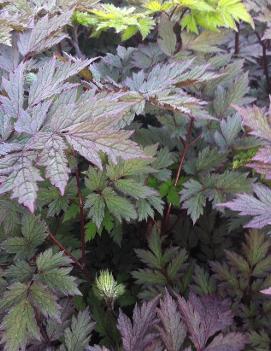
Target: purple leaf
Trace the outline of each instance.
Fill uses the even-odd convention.
[[[226,207],[234,211],[238,211],[242,216],[251,216],[255,217],[244,227],[255,228],[262,228],[270,224],[271,224],[271,190],[267,187],[262,185],[256,184],[253,188],[256,196],[248,194],[239,194],[235,200],[222,204],[222,206]]]
[[[151,345],[156,338],[156,334],[154,332],[154,327],[157,323],[156,314],[156,309],[158,298],[157,298],[149,302],[144,302],[140,308],[137,304],[134,309],[132,321],[121,311],[120,312],[117,326],[119,330],[122,337],[123,347],[123,351],[144,351],[147,346]]]
[[[246,336],[240,333],[234,333],[234,332],[226,335],[220,334],[216,336],[204,351],[240,351],[244,349],[245,345],[248,341]]]
[[[233,317],[227,301],[218,299],[218,298],[212,295],[197,297],[195,294],[191,293],[187,302],[184,298],[178,296],[178,302],[180,311],[184,322],[188,330],[189,336],[191,340],[194,344],[197,350],[202,350],[207,344],[209,338],[231,324],[233,320]]]
[[[235,108],[240,114],[242,118],[243,124],[244,125],[249,128],[249,134],[259,137],[268,141],[271,142],[271,128],[269,122],[269,117],[265,110],[261,109],[256,106],[254,106],[246,108],[241,108],[237,106],[235,106]]]
[[[182,344],[183,344],[186,334],[186,328],[184,324],[181,320],[181,317],[176,303],[170,295],[166,289],[166,292],[164,298],[160,300],[160,308],[156,311],[159,317],[161,322],[161,326],[157,326],[158,331],[159,329],[160,336],[165,346],[167,351],[179,351]]]

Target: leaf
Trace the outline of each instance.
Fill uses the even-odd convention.
[[[68,142],[78,153],[97,166],[101,168],[101,162],[99,156],[99,152],[103,152],[107,154],[112,162],[116,163],[119,156],[124,159],[144,157],[143,153],[137,145],[132,141],[128,140],[132,133],[128,131],[122,131],[114,130],[115,119],[101,120],[96,119],[96,121],[92,123],[81,123],[75,126],[72,126],[62,131],[65,135]],[[93,153],[89,153],[90,148]]]
[[[94,222],[98,229],[99,229],[103,221],[105,214],[105,202],[103,198],[100,194],[92,193],[87,196],[87,197],[85,205],[85,208],[89,209],[88,216]]]
[[[176,36],[173,29],[173,24],[168,18],[165,14],[160,17],[160,22],[158,28],[158,36],[159,34],[158,44],[160,48],[166,55],[170,56],[174,54],[176,46],[177,40],[176,41]]]
[[[229,333],[226,335],[218,334],[212,341],[205,349],[205,351],[222,351],[220,350],[227,351],[239,351],[244,350],[244,348],[248,341],[246,336],[240,333],[236,333],[232,332],[233,333]]]
[[[144,40],[154,26],[154,20],[145,12],[136,12],[136,8],[131,6],[129,7],[117,7],[112,4],[104,4],[97,9],[90,10],[90,13],[83,13],[77,12],[75,15],[75,19],[81,24],[88,25],[94,28],[96,35],[103,31],[113,28],[118,33],[122,33],[122,39],[125,40],[130,38],[134,34],[139,31]]]
[[[226,155],[220,152],[216,149],[214,149],[216,148],[210,149],[210,147],[206,147],[200,152],[199,153],[197,159],[194,161],[186,163],[185,167],[187,172],[191,174],[196,174],[200,172],[209,171],[207,172],[214,170],[215,168],[220,166],[226,159]]]
[[[9,312],[4,318],[1,326],[4,330],[2,340],[5,344],[5,351],[13,351],[21,349],[19,348],[25,349],[27,342],[31,339],[41,340],[41,336],[36,322],[34,310],[26,298],[9,310]]]
[[[192,288],[194,291],[200,295],[207,295],[214,294],[216,288],[214,278],[206,271],[202,268],[200,266],[196,265],[194,272],[193,280],[196,286]]]
[[[62,252],[57,253],[53,255],[52,249],[49,249],[38,255],[36,262],[38,271],[38,278],[42,283],[47,285],[49,288],[57,290],[65,295],[81,295],[81,293],[78,289],[74,277],[69,275],[72,269],[70,266],[68,266],[71,261],[70,259],[64,256]]]
[[[8,78],[3,77],[2,82],[2,89],[6,92],[7,96],[1,94],[0,99],[1,104],[2,104],[1,108],[4,114],[2,123],[4,124],[3,128],[1,132],[2,136],[4,140],[8,138],[11,132],[12,119],[17,119],[23,111],[23,107],[24,91],[23,87],[24,77],[25,64],[21,63],[15,69],[10,71]]]
[[[65,189],[67,185],[70,171],[68,167],[68,161],[65,154],[65,151],[67,148],[62,138],[56,135],[46,136],[42,141],[42,145],[46,145],[40,153],[40,157],[38,163],[41,166],[45,166],[46,171],[45,176],[50,180],[51,184],[58,188],[60,191],[61,195],[64,195]],[[43,136],[39,135],[40,143]]]
[[[90,222],[88,223],[87,223],[85,227],[86,241],[90,241],[94,239],[97,233],[97,228],[95,224],[95,223]]]
[[[22,237],[13,237],[9,238],[2,243],[2,248],[8,252],[8,253],[15,254],[17,258],[31,257],[35,252],[38,246],[43,243],[48,234],[47,228],[44,222],[43,222],[37,217],[30,215],[25,215],[22,220],[22,227],[21,229],[22,233]]]
[[[151,12],[155,13],[156,12],[160,12],[169,10],[173,5],[170,1],[164,1],[164,2],[157,0],[148,0],[144,5],[145,8]]]
[[[103,194],[104,200],[108,209],[110,213],[114,216],[115,216],[120,222],[122,218],[128,221],[132,219],[136,219],[137,215],[134,207],[130,201],[129,201],[125,198],[118,196],[114,190],[108,187],[103,192]]]
[[[161,327],[159,324],[157,327],[158,331],[167,351],[179,351],[183,343],[186,336],[186,328],[182,321],[181,322],[181,317],[177,307],[176,303],[166,290],[164,298],[160,300],[160,308],[157,309],[157,313],[159,317],[161,322]]]
[[[21,283],[26,282],[30,280],[34,272],[34,267],[31,267],[27,262],[22,260],[18,260],[12,265],[7,269],[5,273],[7,278],[12,282],[17,282],[15,281],[23,282]]]
[[[259,137],[268,141],[271,141],[271,126],[270,128],[268,117],[264,110],[259,108],[256,106],[254,106],[246,108],[242,108],[235,106],[235,108],[239,113],[241,115],[242,119],[244,125],[249,128],[249,133],[252,135]]]
[[[18,47],[20,52],[24,57],[30,53],[37,53],[41,51],[45,50],[57,44],[67,36],[61,32],[62,28],[68,23],[72,15],[72,10],[63,13],[57,16],[54,16],[50,18],[46,15],[37,21],[33,29],[23,33],[19,35]]]
[[[15,304],[17,304],[16,305],[27,297],[27,293],[28,287],[26,284],[18,283],[20,282],[16,282],[12,284],[11,284],[5,292],[2,299],[0,303],[0,307],[1,311],[3,311],[9,309]]]
[[[40,176],[40,172],[33,166],[33,159],[37,156],[31,152],[24,154],[16,153],[9,155],[1,159],[0,171],[0,175],[4,175],[8,172],[10,173],[4,179],[0,186],[0,195],[11,191],[11,199],[17,198],[19,203],[25,205],[33,214],[35,206],[35,202],[37,195],[38,185],[37,187],[37,182],[41,181],[44,179]]]
[[[75,85],[71,83],[66,83],[66,80],[75,75],[88,66],[91,62],[91,60],[82,60],[78,59],[74,62],[70,62],[60,63],[55,58],[51,58],[41,67],[39,69],[36,78],[30,86],[28,103],[31,107],[36,105],[40,103],[45,100],[58,95],[65,90],[72,89]],[[67,100],[68,107],[72,110],[73,96],[69,104]],[[55,115],[58,111],[55,107]],[[62,101],[58,99],[58,104],[60,101],[62,105]],[[60,107],[64,108],[64,106]]]
[[[134,180],[132,179],[118,179],[114,184],[117,190],[121,191],[121,192],[130,196],[136,199],[142,199],[147,198],[151,196],[157,195],[156,191],[146,186],[140,184]]]
[[[254,218],[246,224],[245,227],[256,228],[262,228],[270,224],[271,224],[270,217],[271,192],[271,191],[268,187],[261,185],[254,185],[253,189],[256,196],[248,194],[239,194],[234,200],[220,205],[221,206],[226,207],[234,211],[238,211],[242,216],[251,216]]]
[[[23,65],[14,77],[21,80],[18,84],[4,80],[8,96],[3,97],[1,108],[6,108],[12,115],[12,120],[20,141],[15,143],[9,140],[0,145],[1,164],[0,169],[1,182],[0,187],[0,194],[11,192],[11,196],[34,212],[38,187],[37,183],[43,180],[40,173],[45,167],[45,175],[53,185],[57,187],[63,196],[67,185],[70,171],[66,153],[72,148],[95,165],[102,168],[101,153],[107,154],[111,162],[116,163],[120,159],[143,158],[147,157],[137,144],[129,139],[132,132],[120,130],[118,123],[136,102],[137,100],[127,98],[127,93],[116,93],[104,92],[96,94],[95,90],[90,90],[78,96],[75,88],[76,84],[67,82],[68,79],[77,74],[93,61],[77,59],[62,63],[53,58],[46,61],[44,65],[38,68],[36,77],[30,86],[25,103],[26,109],[22,109],[22,97],[24,93]],[[17,105],[21,106],[19,110],[13,111],[11,105],[17,106],[13,101],[18,94]],[[10,125],[2,133],[9,135]],[[13,116],[15,112],[19,115]]]
[[[191,218],[194,224],[203,213],[203,210],[206,202],[206,198],[202,190],[203,189],[202,185],[198,182],[192,179],[190,180],[184,184],[184,188],[181,192],[181,200],[183,203],[183,208],[187,209],[188,213],[191,217]]]
[[[122,338],[123,346],[123,351],[142,351],[151,341],[155,339],[155,334],[152,333],[154,327],[156,323],[155,312],[156,307],[158,300],[157,298],[147,303],[145,301],[140,308],[137,304],[134,308],[132,322],[121,310],[119,314],[117,327],[120,332]]]
[[[87,346],[88,346],[91,335],[91,333],[94,328],[95,324],[91,320],[88,309],[83,310],[78,313],[77,317],[73,316],[70,328],[65,329],[64,336],[65,343],[67,351],[84,351]]]
[[[51,318],[55,319],[60,322],[60,307],[57,303],[56,300],[56,296],[51,293],[47,287],[41,284],[37,282],[36,282],[31,285],[30,292],[31,299],[34,306],[39,309],[45,318]]]
[[[182,88],[195,85],[202,82],[212,79],[217,78],[217,75],[211,71],[208,71],[209,67],[208,65],[192,66],[193,59],[189,61],[168,63],[155,65],[147,75],[143,70],[135,73],[124,81],[124,85],[130,89],[139,93],[144,99],[148,103],[161,109],[172,111],[179,111],[190,116],[193,115],[195,118],[212,119],[210,115],[202,110],[202,107],[207,103],[187,94]]]
[[[199,11],[208,12],[210,11],[211,13],[214,9],[214,8],[206,2],[202,0],[196,1],[198,0],[178,0],[178,2],[181,6],[186,7],[190,9],[194,9]]]
[[[213,295],[198,297],[192,293],[190,293],[187,303],[184,298],[177,296],[179,308],[184,322],[188,330],[189,336],[191,340],[197,349],[205,349],[208,339],[231,324],[233,320],[233,317],[227,301],[220,300]]]

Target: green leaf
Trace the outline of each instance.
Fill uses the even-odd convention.
[[[56,296],[52,294],[47,287],[37,282],[36,282],[32,284],[30,288],[30,292],[31,300],[34,306],[42,313],[45,318],[51,318],[55,319],[60,322],[60,307],[57,303],[56,300]]]
[[[81,295],[81,292],[78,290],[77,285],[75,281],[75,278],[69,275],[72,269],[73,268],[55,268],[47,271],[40,271],[38,274],[38,278],[42,283],[47,285],[50,289],[54,289],[60,292],[65,295],[69,296],[77,295]]]
[[[137,26],[131,26],[127,28],[123,31],[123,32],[121,36],[121,40],[124,41],[128,40],[129,39],[138,32],[138,30]]]
[[[7,309],[9,309],[15,304],[17,304],[28,296],[27,295],[28,288],[27,284],[23,284],[18,282],[16,282],[14,283],[8,287],[8,290],[6,290],[0,302],[0,310],[3,311]]]
[[[167,201],[173,205],[177,207],[178,205],[179,207],[180,202],[180,198],[176,187],[172,186],[169,190],[168,194],[167,195]]]
[[[54,254],[53,253],[52,249],[49,249],[38,255],[36,262],[38,270],[41,271],[45,271],[63,266],[67,266],[72,262],[70,258],[66,256],[61,252]]]
[[[164,182],[160,185],[159,190],[160,194],[162,197],[167,196],[172,186],[172,181],[170,180],[168,180]]]
[[[88,346],[91,335],[92,330],[94,329],[95,323],[92,322],[88,310],[85,310],[78,313],[77,317],[73,316],[72,319],[71,326],[65,330],[64,335],[64,340],[67,351],[84,351],[87,346]]]
[[[95,224],[96,223],[90,222],[88,222],[85,227],[86,239],[87,242],[93,240],[95,237],[97,232],[97,228]]]
[[[197,181],[192,179],[184,183],[184,187],[182,191],[181,192],[181,200],[183,203],[183,208],[187,209],[188,214],[190,215],[193,222],[194,224],[203,213],[204,207],[206,202],[206,198],[203,192],[202,193],[203,188],[201,184]]]
[[[213,12],[214,10],[214,9],[209,3],[208,5],[208,1],[200,0],[177,0],[176,2],[180,4],[183,7],[190,8],[188,9],[196,10],[200,12]]]
[[[181,25],[183,29],[187,29],[190,32],[198,34],[199,33],[197,23],[195,17],[191,14],[185,16],[184,17],[181,22]]]
[[[89,167],[89,168],[86,174],[87,176],[85,179],[85,184],[87,188],[90,192],[95,191],[102,191],[106,186],[106,175],[102,172],[98,170],[93,167]]]
[[[46,285],[51,289],[57,290],[65,295],[81,295],[81,293],[78,289],[73,276],[69,275],[72,269],[69,265],[72,260],[65,256],[64,257],[62,252],[57,253],[53,255],[52,249],[49,249],[44,252],[40,254],[37,258],[36,262],[38,271],[37,275],[37,279],[41,282]]]
[[[139,183],[132,179],[118,179],[114,184],[117,190],[132,197],[136,199],[140,199],[147,198],[150,196],[157,195],[156,191],[150,188]]]
[[[33,256],[35,252],[37,247],[43,243],[48,234],[47,228],[44,222],[42,222],[39,218],[32,215],[25,215],[22,220],[22,237],[12,237],[6,240],[2,244],[2,248],[8,252],[8,253],[15,254],[17,258],[22,258],[29,257]]]
[[[95,193],[90,193],[87,197],[85,205],[85,208],[89,209],[88,216],[96,225],[98,229],[99,229],[101,225],[104,218],[105,212],[105,202],[103,197],[99,194]]]
[[[112,217],[108,211],[106,211],[105,214],[103,221],[103,223],[102,223],[105,229],[108,233],[110,233],[114,227],[114,222]]]
[[[137,214],[134,207],[130,201],[125,198],[118,196],[115,191],[111,188],[107,187],[103,192],[103,196],[107,207],[110,213],[120,221],[124,219],[128,221],[132,219],[136,219],[137,218]]]
[[[167,268],[167,273],[169,277],[169,279],[173,280],[176,279],[177,275],[183,267],[185,262],[187,261],[188,257],[187,253],[185,249],[183,249],[179,251],[176,256],[172,259]]]
[[[68,221],[76,219],[79,214],[80,211],[79,204],[75,203],[72,203],[67,209],[64,214],[63,221],[63,223]]]
[[[2,327],[4,331],[2,338],[2,340],[5,344],[5,351],[18,351],[20,348],[24,350],[26,346],[30,339],[41,340],[41,336],[39,330],[35,317],[35,313],[33,308],[28,300],[25,299],[10,309],[9,313],[5,316],[2,323]]]
[[[35,268],[35,267],[29,265],[26,261],[18,260],[6,270],[5,274],[8,279],[12,281],[14,281],[25,282],[30,280],[34,272]]]

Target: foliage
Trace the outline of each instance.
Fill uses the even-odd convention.
[[[253,20],[243,3],[239,0],[222,0],[208,1],[202,0],[198,1],[192,0],[179,0],[162,2],[155,0],[148,0],[137,9],[131,6],[128,8],[124,7],[118,8],[112,4],[100,5],[98,9],[91,10],[88,12],[76,12],[75,17],[75,22],[92,27],[96,35],[100,32],[112,28],[118,33],[122,32],[122,40],[126,40],[139,31],[144,39],[149,34],[155,23],[152,15],[161,12],[174,13],[180,22],[182,29],[186,29],[191,32],[199,33],[199,26],[209,30],[216,31],[220,27],[231,28],[237,31],[236,22],[244,21],[254,26]]]
[[[271,342],[270,277],[271,171],[270,82],[270,0],[161,0],[108,2],[67,0],[0,0],[0,297],[1,349],[8,351],[30,350],[73,351],[214,351],[269,350]]]
[[[161,324],[159,326],[159,320],[155,319],[155,307],[157,303],[157,299],[144,304],[140,308],[136,306],[133,313],[133,324],[126,316],[121,313],[118,320],[118,327],[122,336],[124,350],[130,351],[145,350],[146,343],[151,344],[154,350],[159,350],[161,343],[168,350],[191,350],[191,347],[181,348],[186,336],[188,336],[195,350],[242,350],[246,342],[246,338],[241,334],[237,333],[219,334],[210,342],[208,339],[216,333],[221,331],[232,323],[233,318],[225,300],[222,301],[213,296],[207,296],[201,299],[192,293],[187,301],[182,297],[177,295],[177,303],[166,290],[165,296],[160,301],[160,305],[157,311],[158,318],[160,318]],[[154,328],[158,329],[158,335],[154,332]]]

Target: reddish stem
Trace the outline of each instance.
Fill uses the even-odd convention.
[[[72,260],[74,265],[76,266],[81,270],[88,280],[91,280],[90,274],[89,273],[79,261],[63,246],[51,232],[49,232],[49,237],[50,239],[53,243],[55,245],[68,257]]]
[[[175,178],[174,185],[176,187],[180,177],[183,166],[185,159],[185,158],[190,147],[194,142],[191,142],[192,129],[193,127],[194,119],[192,118],[191,117],[190,122],[187,131],[187,135],[184,143],[184,147],[180,154],[178,170]],[[172,204],[170,203],[167,208],[164,218],[164,223],[163,228],[165,232],[168,224],[170,213],[172,208]]]

